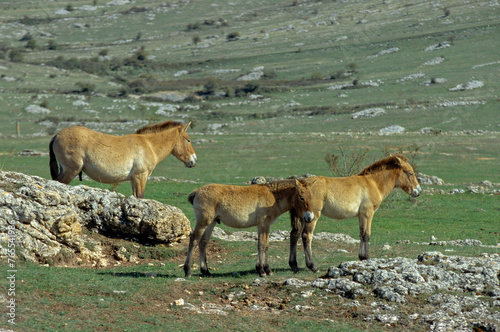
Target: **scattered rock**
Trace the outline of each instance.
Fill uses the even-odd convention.
[[[475,80],[468,82],[461,84],[460,84],[453,88],[450,88],[449,91],[461,91],[470,90],[483,87],[484,85],[485,84],[481,81]]]
[[[37,105],[30,105],[25,108],[25,110],[26,112],[32,114],[49,114],[51,111],[48,109],[44,107]]]
[[[262,66],[258,66],[260,67],[253,68],[253,70],[249,73],[245,75],[238,78],[237,80],[240,81],[250,81],[257,80],[261,79],[264,75],[264,67]]]
[[[417,177],[418,182],[422,185],[444,185],[445,183],[444,181],[436,176],[432,176],[426,175],[422,173],[417,173],[416,177]]]
[[[432,51],[441,49],[446,48],[451,46],[451,44],[449,42],[446,41],[436,44],[430,46],[425,49],[426,53],[428,51]]]
[[[351,118],[353,119],[362,118],[371,118],[377,116],[382,115],[386,113],[384,109],[380,108],[371,108],[362,111],[354,112]]]
[[[225,231],[218,227],[215,227],[212,233],[212,237],[227,241],[248,241],[257,242],[257,232],[241,231],[233,232],[228,235]],[[359,243],[359,241],[345,234],[329,233],[325,232],[321,232],[313,235],[313,239],[318,240],[326,240],[334,242],[343,242],[351,244],[355,243]],[[275,231],[270,232],[270,242],[284,241],[288,241],[290,237],[290,231],[275,230]]]
[[[386,127],[382,129],[380,129],[379,133],[382,134],[388,135],[395,134],[399,134],[404,132],[405,130],[405,128],[401,126],[397,125],[393,125],[393,126]]]

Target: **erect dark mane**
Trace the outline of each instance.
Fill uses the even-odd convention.
[[[366,175],[382,171],[387,169],[391,169],[400,168],[400,165],[397,159],[398,158],[403,161],[405,162],[409,161],[407,157],[401,154],[395,154],[397,155],[392,155],[383,159],[380,160],[367,167],[357,174],[360,175]]]
[[[142,134],[155,133],[163,131],[171,128],[178,127],[184,125],[180,122],[175,121],[171,120],[167,120],[169,121],[161,122],[163,123],[149,125],[139,129],[134,133],[137,134]]]
[[[270,182],[263,184],[263,185],[268,187],[272,190],[277,190],[281,189],[288,188],[295,185],[295,183],[293,179],[281,179],[283,180],[278,180]]]

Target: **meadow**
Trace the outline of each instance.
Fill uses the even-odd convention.
[[[207,183],[246,184],[255,176],[282,177],[307,174],[333,176],[324,157],[330,154],[365,155],[363,167],[390,153],[415,154],[413,160],[418,172],[443,179],[445,185],[426,185],[422,196],[412,201],[401,191],[394,191],[375,214],[371,242],[371,257],[415,257],[423,251],[437,250],[458,255],[476,256],[484,252],[497,254],[500,241],[498,195],[469,193],[467,186],[489,180],[499,189],[500,73],[500,6],[494,1],[342,1],[226,1],[74,1],[0,2],[0,169],[49,178],[48,143],[57,130],[76,124],[119,136],[146,125],[172,119],[193,123],[189,132],[198,157],[197,167],[188,170],[171,155],[158,165],[146,187],[146,198],[180,207],[194,226],[193,211],[186,198],[191,191]],[[140,263],[101,269],[48,266],[23,263],[17,293],[19,330],[212,330],[281,330],[288,329],[383,330],[397,328],[418,331],[426,328],[410,321],[391,326],[362,320],[363,313],[342,305],[343,299],[316,291],[318,297],[302,298],[293,288],[278,286],[289,277],[312,280],[343,261],[357,259],[357,245],[317,241],[312,242],[319,275],[305,270],[295,276],[288,267],[288,243],[271,243],[271,265],[275,272],[266,286],[253,287],[256,244],[225,242],[213,238],[208,259],[214,279],[199,278],[198,271],[188,281],[178,282],[188,243],[151,247],[120,240],[116,243],[96,234],[92,235],[113,247],[124,246],[140,255]],[[180,298],[197,305],[208,303],[228,304],[227,294],[244,290],[236,310],[227,315],[203,315],[171,303]],[[359,232],[356,220],[335,221],[321,218],[315,232],[345,233],[357,239]],[[476,239],[490,247],[424,246],[432,236],[442,241]],[[84,179],[83,184],[132,194],[129,182],[115,188]],[[251,301],[269,308],[281,308],[281,314],[247,310]],[[286,213],[273,225],[272,230],[290,230]],[[356,112],[375,109],[383,112],[373,117],[353,116]],[[293,305],[312,305],[315,310],[295,312]],[[386,128],[395,125],[405,130],[389,135]],[[446,194],[454,188],[465,189],[464,194]],[[299,266],[304,269],[303,255],[299,246]],[[32,156],[20,155],[24,149],[34,152]],[[240,79],[249,73],[257,80]],[[381,249],[387,243],[393,248],[389,251]],[[235,231],[221,225],[226,232]]]

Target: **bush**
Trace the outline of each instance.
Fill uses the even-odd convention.
[[[322,80],[323,78],[322,74],[319,72],[314,72],[311,76],[311,80]]]
[[[353,175],[358,173],[364,168],[364,164],[367,154],[369,150],[367,149],[361,152],[353,152],[349,155],[345,152],[342,147],[339,147],[340,151],[340,155],[332,154],[327,154],[325,157],[325,161],[327,162],[330,172],[336,177],[344,177]]]
[[[218,79],[214,78],[209,78],[207,82],[204,85],[204,91],[203,89],[202,93],[208,95],[213,95],[219,89],[220,85],[220,83]]]
[[[37,44],[35,40],[33,39],[30,40],[26,43],[25,48],[27,48],[33,50],[37,48]]]
[[[229,41],[234,41],[239,39],[240,37],[240,36],[239,32],[232,32],[228,34],[226,38],[228,42]]]
[[[95,89],[96,88],[95,84],[88,82],[77,82],[76,85],[80,89],[76,92],[87,94],[88,94],[92,93]]]
[[[50,50],[55,50],[59,49],[59,47],[55,41],[54,40],[50,40],[49,39],[47,48]]]
[[[199,29],[200,27],[200,23],[191,23],[187,25],[187,29],[188,31],[195,30]]]
[[[134,53],[131,57],[125,59],[124,61],[124,65],[126,65],[136,67],[142,67],[146,61],[147,59],[147,53],[145,49],[145,46],[141,46],[141,48]]]
[[[33,39],[33,37],[30,32],[28,32],[23,35],[23,37],[18,41],[28,41]]]
[[[13,62],[20,62],[24,61],[24,54],[21,50],[17,49],[12,49],[9,53],[9,60]]]

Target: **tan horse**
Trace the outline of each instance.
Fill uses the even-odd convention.
[[[131,134],[120,136],[114,136],[94,131],[84,127],[77,126],[65,128],[53,137],[49,145],[50,155],[50,170],[52,179],[68,184],[79,174],[83,171],[91,178],[97,182],[116,184],[125,181],[131,181],[134,196],[143,198],[147,179],[157,164],[171,153],[188,167],[195,167],[197,158],[189,137],[186,131],[191,123],[184,125],[178,122],[168,121],[144,127]]]
[[[271,224],[282,214],[293,208],[306,222],[310,222],[314,217],[310,204],[312,196],[311,188],[315,182],[300,180],[285,180],[267,184],[260,184],[248,186],[240,186],[213,184],[204,186],[192,192],[187,199],[193,205],[196,222],[195,229],[191,232],[188,250],[184,268],[186,277],[191,275],[192,252],[197,243],[199,245],[200,269],[204,276],[210,276],[206,259],[206,250],[214,225],[221,222],[228,226],[235,228],[248,228],[257,225],[258,233],[258,261],[255,268],[261,277],[273,274],[269,267],[267,254],[269,246],[269,232]]]
[[[369,258],[368,245],[371,232],[371,226],[373,215],[384,199],[396,188],[400,188],[413,197],[418,197],[422,191],[412,168],[405,156],[399,154],[382,159],[367,167],[357,175],[346,177],[332,178],[319,176],[309,178],[317,180],[313,194],[313,211],[316,218],[311,222],[303,221],[295,211],[290,211],[292,230],[290,237],[290,248],[289,265],[295,273],[299,271],[296,258],[296,248],[298,239],[301,235],[305,254],[306,266],[314,272],[318,270],[313,261],[311,249],[312,236],[317,220],[321,214],[334,219],[344,219],[358,217],[360,232],[360,240],[359,259],[364,260]]]

